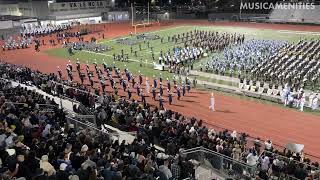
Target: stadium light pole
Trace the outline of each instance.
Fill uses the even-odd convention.
[[[150,20],[150,15],[149,2],[148,3],[148,25],[150,23],[149,18]]]
[[[133,14],[134,16],[133,11],[133,4],[131,2],[131,8],[132,22],[132,27],[134,25]]]
[[[241,21],[242,8],[241,10],[242,4],[242,0],[240,0],[240,4],[239,11],[240,9],[239,14],[239,18]]]

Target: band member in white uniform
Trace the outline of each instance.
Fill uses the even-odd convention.
[[[150,87],[149,80],[146,76],[146,92],[149,93],[150,93]]]
[[[215,101],[213,93],[211,93],[210,104],[209,109],[213,111],[215,111]]]

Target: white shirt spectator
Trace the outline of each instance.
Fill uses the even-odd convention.
[[[264,171],[268,171],[269,167],[270,161],[268,156],[266,156],[262,159],[261,160],[261,169]]]
[[[272,141],[271,140],[267,140],[266,142],[265,140],[265,149],[268,150],[272,150]]]
[[[236,139],[237,137],[237,131],[234,130],[231,135],[232,138]]]
[[[258,155],[257,157],[256,153],[248,153],[250,154],[246,157],[247,161],[247,164],[251,166],[252,166],[256,165],[258,160]]]
[[[163,173],[166,177],[168,179],[172,178],[172,174],[170,168],[169,170],[168,166],[164,165],[162,165],[159,167],[159,171]]]
[[[314,97],[315,97],[313,93],[311,93],[309,97],[309,107],[312,108],[312,105]]]

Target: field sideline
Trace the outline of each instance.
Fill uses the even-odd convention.
[[[99,40],[99,43],[107,45],[112,47],[112,50],[104,53],[100,53],[85,51],[76,51],[74,55],[69,56],[66,49],[60,48],[56,48],[47,50],[46,52],[49,56],[53,56],[71,59],[71,60],[76,61],[77,58],[83,63],[87,63],[91,64],[96,61],[97,63],[102,64],[105,59],[107,64],[111,64],[115,63],[116,66],[123,69],[126,65],[133,74],[137,74],[139,70],[146,76],[151,77],[161,72],[153,70],[153,64],[152,55],[150,49],[148,49],[146,44],[142,43],[142,51],[139,51],[139,45],[133,45],[133,51],[137,51],[138,57],[134,57],[134,54],[130,52],[130,45],[123,45],[116,42],[120,37],[104,40]],[[167,37],[172,35],[189,31],[196,29],[199,30],[206,30],[230,33],[236,33],[245,34],[247,40],[250,39],[264,39],[283,40],[291,42],[296,42],[303,38],[311,39],[312,38],[318,38],[311,31],[310,34],[284,34],[283,31],[277,31],[270,29],[262,29],[239,27],[217,26],[197,26],[183,25],[181,26],[173,27],[152,31],[146,34],[156,34],[164,38],[164,43],[161,43],[159,39],[150,41],[150,46],[154,47],[155,61],[157,62],[161,50],[165,53],[169,48],[172,49],[176,44],[167,41]],[[113,54],[120,54],[122,48],[124,50],[124,54],[128,54],[130,62],[129,63],[125,63],[117,61],[113,62]],[[205,61],[209,58],[213,56],[219,56],[222,54],[209,54],[208,58],[203,58],[194,65],[195,69],[199,69],[200,64]],[[163,78],[172,78],[172,74],[171,74],[166,71],[162,72]],[[127,37],[132,40],[135,37],[124,36],[120,38]],[[143,67],[140,67],[141,58],[142,60]]]

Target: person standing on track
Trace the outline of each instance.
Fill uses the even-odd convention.
[[[153,85],[152,90],[152,99],[155,100],[156,100],[156,89]]]
[[[171,83],[169,79],[167,77],[167,87],[168,91],[171,91]]]
[[[153,74],[153,85],[156,89],[157,87],[157,80]]]
[[[215,111],[215,101],[213,93],[211,93],[210,104],[209,109],[213,111]]]
[[[127,90],[128,96],[129,101],[130,100],[132,96],[132,93],[130,88],[129,85],[127,89],[129,90]]]
[[[168,101],[171,106],[173,99],[172,97],[172,94],[168,88]]]
[[[59,66],[57,66],[58,72],[58,76],[59,74],[60,79],[62,79],[62,72]]]
[[[82,71],[81,70],[81,65],[79,59],[77,57],[76,67],[78,72]]]
[[[159,108],[162,109],[163,109],[163,98],[159,93]]]
[[[140,90],[141,92],[140,93],[141,101],[142,103],[146,103],[145,96],[142,90]]]
[[[180,88],[179,86],[177,89],[177,99],[180,100],[181,95]]]
[[[146,89],[146,93],[148,93],[149,95],[150,91],[150,84],[148,78],[146,76],[146,85],[145,83]]]

